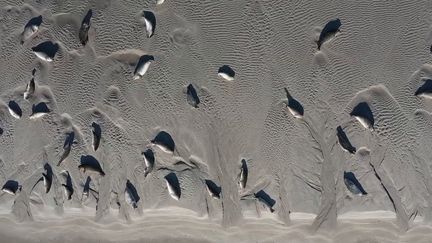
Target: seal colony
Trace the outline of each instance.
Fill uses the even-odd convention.
[[[200,25],[200,18],[189,18],[193,13],[183,16],[180,11],[170,15],[176,2],[155,0],[130,14],[126,21],[137,24],[132,28],[126,23],[124,32],[133,32],[133,36],[124,35],[125,43],[118,43],[114,31],[119,25],[114,21],[108,29],[100,23],[109,18],[97,3],[94,10],[84,6],[74,14],[33,10],[8,42],[16,41],[20,50],[28,55],[17,68],[35,71],[16,75],[19,82],[6,72],[7,80],[1,99],[0,137],[7,162],[0,165],[7,172],[3,175],[2,200],[25,206],[26,197],[30,209],[47,205],[55,207],[59,214],[70,207],[90,207],[95,211],[95,220],[103,223],[110,211],[118,212],[119,218],[129,222],[153,208],[184,208],[219,219],[224,226],[237,225],[243,217],[270,217],[289,225],[292,216],[297,212],[317,213],[312,229],[336,222],[341,212],[372,209],[393,211],[404,227],[427,213],[427,193],[420,188],[417,192],[414,185],[429,178],[428,169],[420,173],[428,163],[420,150],[421,144],[428,144],[429,114],[420,109],[427,107],[431,92],[430,82],[431,70],[427,64],[410,77],[422,76],[422,82],[412,81],[396,91],[401,97],[408,93],[406,102],[400,102],[384,87],[370,86],[361,76],[358,83],[352,84],[349,75],[342,86],[336,74],[343,76],[346,61],[351,60],[353,76],[360,76],[357,68],[370,60],[364,57],[352,58],[350,45],[346,43],[352,35],[362,36],[350,29],[357,26],[341,11],[340,19],[331,16],[318,20],[312,18],[305,21],[315,25],[316,35],[303,43],[294,55],[285,55],[284,49],[294,48],[280,44],[286,27],[277,28],[271,23],[281,17],[261,13],[269,8],[266,2],[256,1],[244,8],[247,13],[220,29],[209,29],[215,20],[205,19],[208,25]],[[212,48],[232,48],[231,52],[219,52],[203,57],[199,51]],[[404,185],[393,173],[403,167],[410,178]],[[313,70],[306,72],[302,58],[314,63]],[[200,36],[214,32],[223,37],[204,39]],[[249,14],[257,16],[258,22],[242,21]],[[47,159],[38,157],[41,150],[48,150]],[[406,161],[398,165],[390,164],[399,157]],[[416,111],[412,117],[403,110],[408,108]],[[359,86],[364,90],[356,94],[351,91]],[[229,12],[224,7],[218,15],[224,16]],[[284,63],[290,67],[281,69],[276,62]],[[403,124],[400,132],[395,133],[393,128]],[[242,29],[250,29],[249,35],[242,34]],[[417,131],[418,126],[424,128],[424,134]],[[20,141],[27,135],[30,143]],[[308,37],[313,31],[313,27],[307,29]],[[235,26],[237,22],[245,23],[241,27]],[[404,42],[403,47],[415,49]],[[261,22],[267,23],[267,28],[262,28]],[[66,80],[57,79],[61,73]],[[231,40],[228,46],[222,39]],[[379,163],[381,155],[387,159]],[[28,160],[30,152],[35,159]],[[325,99],[326,92],[332,99]]]

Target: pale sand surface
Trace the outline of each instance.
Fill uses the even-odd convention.
[[[69,1],[63,0],[22,1],[0,0],[0,180],[6,192],[0,194],[0,242],[131,242],[213,242],[430,242],[432,213],[432,74],[431,50],[432,38],[432,3],[428,1],[369,1],[207,0],[125,1],[109,0]],[[156,136],[163,130],[173,139],[170,143]],[[325,35],[332,27],[326,23],[341,24],[335,34]],[[145,159],[143,151],[153,150],[154,160]],[[33,77],[35,89],[26,88]],[[340,125],[344,134],[335,131]]]

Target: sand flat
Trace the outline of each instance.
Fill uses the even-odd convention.
[[[13,180],[14,194],[0,192],[0,238],[7,242],[134,242],[279,242],[426,242],[431,239],[432,201],[432,102],[427,98],[431,91],[432,5],[426,1],[364,1],[346,2],[237,0],[167,1],[29,1],[25,3],[0,0],[0,187]],[[50,191],[46,194],[42,174],[53,176]],[[207,180],[213,183],[218,196],[208,193]],[[142,153],[149,150],[154,152],[151,164]],[[29,96],[26,87],[33,78],[34,85]],[[342,141],[336,132],[339,126],[344,134]],[[165,177],[173,177],[168,187]],[[248,169],[245,177],[242,159]],[[98,124],[97,134],[91,124]]]

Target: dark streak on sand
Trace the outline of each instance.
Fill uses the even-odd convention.
[[[90,28],[91,24],[90,23],[92,15],[93,14],[92,9],[89,9],[87,13],[83,19],[79,30],[79,37],[80,43],[84,46],[87,44],[88,40],[88,32]]]
[[[68,171],[64,171],[66,172],[66,183],[61,185],[65,188],[65,189],[67,193],[67,200],[71,200],[72,196],[74,192],[72,181],[72,179],[69,172]]]
[[[20,107],[17,102],[16,102],[12,100],[10,101],[9,102],[8,106],[18,117],[22,117],[22,111]]]
[[[196,91],[196,90],[192,84],[189,84],[187,87],[187,101],[192,107],[197,108],[200,103],[200,100]]]
[[[344,182],[350,192],[356,195],[367,195],[367,192],[365,191],[360,183],[352,172],[344,172]]]
[[[356,152],[356,148],[352,146],[352,145],[349,140],[346,134],[343,130],[341,126],[338,126],[336,130],[337,130],[337,135],[339,143],[343,149],[344,149],[350,153],[353,154],[357,153]]]
[[[60,158],[58,164],[57,162],[57,166],[61,166],[59,165],[69,156],[73,142],[74,142],[75,133],[73,131],[71,132],[66,134],[66,138],[63,147],[63,152]]]
[[[216,199],[220,199],[220,197],[221,191],[222,191],[220,186],[218,186],[211,180],[206,179],[205,182],[207,189],[211,197],[215,198]]]
[[[143,11],[143,17],[149,21],[152,26],[152,30],[151,33],[147,33],[147,37],[150,38],[153,36],[156,29],[156,18],[153,12],[149,11]]]
[[[102,130],[101,129],[100,125],[95,122],[93,122],[91,126],[92,126],[93,141],[92,143],[93,149],[95,152],[99,148],[101,137]]]
[[[155,162],[155,158],[153,150],[149,148],[149,149],[145,150],[147,151],[142,152],[142,154],[145,160],[145,167],[146,165],[144,172],[144,177],[148,177],[146,176],[153,170]]]
[[[81,164],[77,167],[80,169],[82,169],[85,173],[87,170],[90,171],[96,172],[102,176],[105,176],[105,174],[99,162],[96,158],[91,155],[87,155],[85,156],[81,156],[80,161]]]
[[[341,22],[339,18],[332,20],[327,23],[322,30],[320,34],[319,39],[317,42],[318,49],[319,51],[323,43],[330,39],[332,37],[338,32],[340,31],[339,29],[341,25]]]

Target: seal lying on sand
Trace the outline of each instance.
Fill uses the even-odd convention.
[[[136,66],[134,73],[133,79],[136,80],[142,78],[147,71],[150,65],[154,60],[154,57],[150,55],[145,55],[141,56]]]
[[[339,143],[342,149],[352,154],[354,154],[356,153],[356,149],[357,148],[353,147],[344,131],[343,130],[341,126],[338,126],[336,130],[337,130],[337,135]]]
[[[339,30],[341,23],[340,19],[336,18],[336,19],[330,21],[325,25],[320,34],[319,39],[317,42],[318,49],[319,51],[322,45],[322,44],[328,40],[341,30]]]

